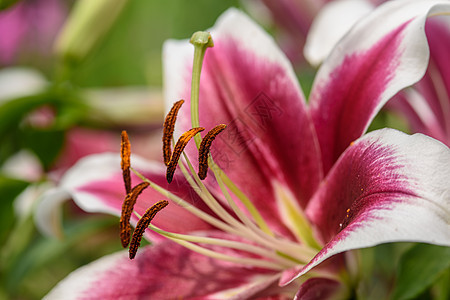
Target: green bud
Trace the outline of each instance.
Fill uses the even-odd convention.
[[[82,61],[109,30],[129,0],[78,0],[63,28],[60,32],[55,45],[55,52],[61,57],[66,60],[77,61]]]

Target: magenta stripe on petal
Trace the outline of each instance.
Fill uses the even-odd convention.
[[[256,268],[247,267],[203,256],[171,241],[167,240],[151,246],[140,248],[134,261],[129,259],[127,253],[123,252],[104,257],[74,272],[59,284],[46,298],[51,299],[60,299],[64,298],[77,299],[219,299],[235,297],[241,299],[238,295],[245,295],[245,299],[265,289],[276,280],[274,272]]]
[[[345,56],[340,65],[331,72],[328,79],[318,82],[311,95],[311,112],[320,143],[323,159],[324,173],[328,172],[332,165],[351,142],[363,134],[372,118],[377,112],[382,96],[393,77],[399,64],[400,51],[399,46],[403,33],[409,22],[406,22],[391,32],[374,45],[370,49]]]
[[[400,194],[409,195],[413,194],[407,173],[403,170],[405,166],[396,154],[395,149],[387,145],[381,145],[375,140],[367,138],[349,148],[330,173],[315,196],[307,210],[307,214],[321,233],[323,242],[327,242],[335,235],[353,221],[356,216],[364,215],[366,210],[370,210],[376,207],[381,208],[389,204],[392,199],[397,199],[388,195]]]
[[[418,134],[412,136],[390,129],[385,129],[372,132],[361,138],[342,155],[328,175],[312,200],[306,212],[326,246],[303,268],[295,275],[295,270],[284,274],[281,282],[284,284],[301,275],[331,256],[348,250],[368,247],[383,243],[399,241],[422,242],[450,246],[450,229],[448,208],[450,204],[448,179],[450,175],[450,150],[443,144],[429,137]]]

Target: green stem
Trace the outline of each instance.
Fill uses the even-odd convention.
[[[208,47],[213,47],[214,45],[211,36],[208,32],[196,32],[191,37],[190,41],[194,46],[194,56],[192,73],[191,90],[191,123],[193,128],[200,126],[199,117],[199,101],[200,79],[202,67],[204,56]],[[198,149],[201,141],[200,135],[196,135],[194,139]]]

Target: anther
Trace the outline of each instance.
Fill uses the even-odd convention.
[[[168,183],[171,183],[179,159],[183,151],[190,139],[198,133],[204,130],[204,128],[202,127],[197,127],[189,130],[181,135],[176,144],[169,164],[167,168],[166,177]]]
[[[131,154],[130,145],[129,139],[126,131],[122,131],[121,136],[121,167],[123,175],[123,179],[124,181],[126,194],[129,194],[131,190],[131,186],[130,165],[130,158]]]
[[[163,150],[164,162],[166,166],[168,166],[170,162],[171,156],[171,142],[173,135],[176,120],[179,109],[180,109],[184,102],[184,100],[180,100],[175,103],[174,104],[170,111],[167,115],[164,122],[163,129]]]
[[[227,126],[224,124],[220,124],[215,127],[208,132],[202,140],[202,141],[199,148],[199,168],[198,175],[201,180],[205,179],[207,175],[208,165],[208,154],[210,150],[212,143],[218,134],[222,132]]]
[[[120,222],[120,236],[122,245],[125,249],[127,247],[130,241],[130,235],[131,231],[130,220],[132,212],[138,196],[140,195],[143,190],[149,186],[149,182],[142,182],[133,188],[130,193],[128,193],[123,203],[122,208]]]
[[[132,238],[129,250],[129,258],[132,259],[135,257],[144,233],[146,228],[148,227],[150,223],[158,212],[168,205],[168,201],[164,200],[161,200],[149,208],[144,214],[138,222],[134,232]]]

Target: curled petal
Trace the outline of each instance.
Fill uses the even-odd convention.
[[[326,4],[319,12],[312,23],[307,38],[304,49],[304,55],[307,61],[314,66],[320,65],[332,51],[335,46],[338,42],[359,19],[374,9],[373,5],[369,1],[353,0],[342,0],[340,1],[332,1]]]
[[[442,17],[435,17],[428,20],[425,27],[430,49],[430,61],[427,72],[422,80],[417,83],[414,88],[407,91],[388,103],[390,109],[393,109],[405,116],[413,132],[418,132],[426,134],[443,142],[448,146],[450,145],[450,68],[449,70],[450,60],[448,54],[450,50],[450,18]]]
[[[448,1],[401,0],[399,1],[390,1],[380,6],[372,13],[360,20],[338,44],[319,70],[311,92],[310,107],[321,149],[324,172],[328,172],[333,164],[352,141],[358,138],[364,133],[374,116],[385,103],[400,90],[415,83],[422,78],[428,65],[429,51],[424,29],[426,20],[428,16],[450,11],[450,5]]]
[[[385,129],[370,133],[354,143],[341,157],[331,171],[312,200],[306,212],[311,221],[316,225],[317,232],[326,245],[295,277],[299,276],[326,259],[338,253],[353,249],[368,247],[383,243],[401,241],[420,242],[450,246],[450,186],[448,182],[450,175],[450,149],[443,144],[429,137],[419,134],[411,136],[391,129]],[[284,278],[284,284],[293,278]]]
[[[277,278],[273,274],[263,270],[248,268],[214,259],[198,254],[170,241],[165,241],[150,247],[146,247],[141,250],[133,261],[128,259],[126,251],[122,251],[102,258],[73,272],[56,286],[44,299],[117,299],[121,298],[158,299],[237,299],[248,298],[272,284]]]

